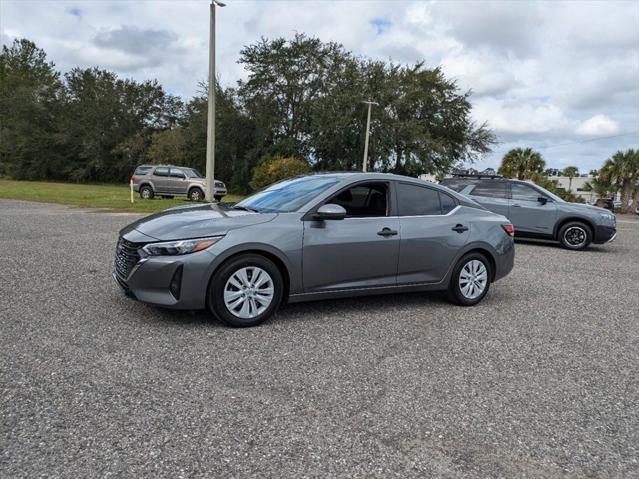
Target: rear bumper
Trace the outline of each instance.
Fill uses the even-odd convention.
[[[500,246],[498,253],[495,257],[495,272],[493,281],[496,281],[508,275],[512,270],[514,266],[515,252],[515,247],[513,239],[509,237],[506,244]]]
[[[595,227],[594,238],[593,242],[596,244],[600,244],[610,242],[616,240],[617,232],[615,227],[599,225]]]

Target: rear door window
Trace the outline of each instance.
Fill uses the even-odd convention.
[[[156,168],[153,174],[154,176],[167,177],[169,176],[169,168],[167,167],[160,167]]]
[[[441,215],[442,211],[439,192],[430,188],[404,183],[397,183],[397,188],[398,210],[400,216],[414,216],[437,215]]]
[[[474,188],[469,192],[470,196],[474,196],[496,198],[507,198],[507,184],[505,181],[495,180],[482,180],[474,186]]]
[[[176,168],[171,168],[170,171],[170,176],[173,178],[185,178],[185,174],[183,171],[183,170]]]
[[[454,209],[457,205],[457,201],[447,194],[439,192],[439,196],[440,194],[441,212],[443,214],[447,214]]]

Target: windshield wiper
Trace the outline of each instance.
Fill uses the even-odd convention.
[[[231,209],[243,210],[246,211],[255,212],[259,212],[259,210],[255,208],[245,206],[241,205],[234,205]]]

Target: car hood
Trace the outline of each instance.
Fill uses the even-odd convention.
[[[120,230],[120,235],[132,242],[140,242],[158,240],[162,241],[195,238],[227,234],[230,230],[267,222],[272,220],[278,215],[274,213],[257,213],[240,210],[235,210],[223,207],[216,204],[206,204],[194,206],[176,207],[141,219]]]
[[[573,212],[579,212],[584,214],[593,213],[606,213],[611,214],[611,212],[603,208],[598,207],[590,205],[579,203],[565,202],[561,204],[565,207],[564,208],[569,210]]]

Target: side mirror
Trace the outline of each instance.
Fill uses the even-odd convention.
[[[548,202],[548,198],[547,198],[543,196],[540,196],[536,199],[543,205],[544,205]]]
[[[347,213],[345,209],[341,206],[336,204],[325,204],[320,207],[315,214],[313,218],[320,220],[340,220],[344,219]]]

